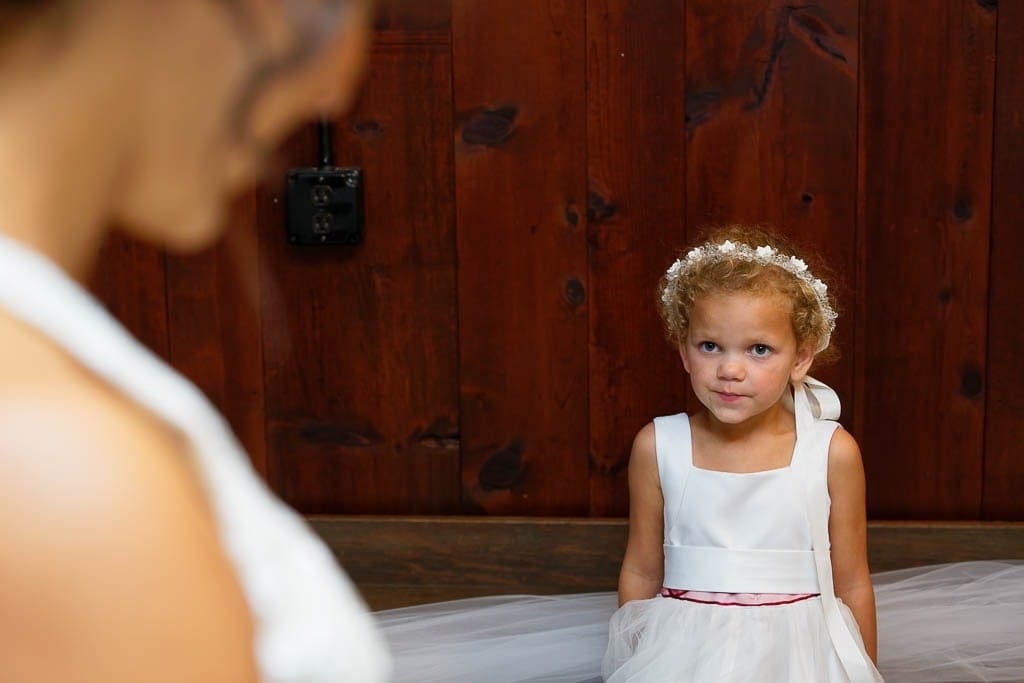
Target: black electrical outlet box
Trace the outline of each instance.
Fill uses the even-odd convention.
[[[289,243],[296,245],[357,245],[362,243],[364,218],[362,171],[358,168],[325,167],[293,169],[287,175],[285,206],[286,229]]]

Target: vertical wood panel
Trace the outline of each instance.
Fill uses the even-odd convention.
[[[105,246],[92,288],[131,332],[193,379],[220,407],[275,488],[304,511],[621,515],[627,504],[624,467],[632,434],[647,420],[691,402],[677,359],[663,341],[654,306],[654,283],[678,246],[709,222],[765,222],[821,251],[841,277],[840,364],[814,373],[842,392],[844,418],[862,444],[869,480],[869,513],[876,518],[1024,519],[1019,444],[1024,422],[1018,349],[1024,342],[1017,315],[1024,292],[1016,256],[1024,247],[1024,203],[1019,188],[1024,160],[1024,5],[980,0],[821,0],[793,5],[782,0],[612,0],[458,3],[452,28],[451,3],[384,0],[376,26],[378,43],[357,111],[336,131],[337,161],[366,169],[367,243],[359,248],[295,249],[285,245],[278,182],[242,202],[233,213],[234,236],[258,229],[258,251],[241,257],[254,283],[237,280],[235,241],[203,255],[176,258],[116,236]],[[312,165],[316,139],[310,129],[287,149],[289,166]],[[262,312],[249,307],[244,290],[258,287]]]
[[[857,163],[858,0],[815,0],[796,7],[778,0],[770,2],[687,0],[687,128],[689,133],[687,187],[687,230],[693,239],[706,224],[763,224],[821,255],[838,275],[842,312],[853,310],[854,252]],[[845,315],[839,321],[834,341],[844,358],[842,363],[812,369],[812,374],[834,387],[844,403],[843,422],[849,424],[855,397],[853,390],[853,316]]]
[[[998,45],[995,119],[993,219],[992,223],[986,418],[986,448],[984,482],[983,517],[989,519],[1024,519],[1024,504],[1019,493],[1024,489],[1024,464],[1020,458],[1024,437],[1024,368],[1019,354],[1024,345],[1024,326],[1020,322],[1020,312],[1024,303],[1024,277],[1020,265],[1024,247],[1024,83],[1020,76],[1024,71],[1024,4],[1007,2],[998,7]]]
[[[463,481],[468,507],[492,513],[586,514],[588,507],[587,323],[586,194],[585,5],[579,0],[538,0],[529,3],[493,0],[454,4],[453,41],[457,127],[455,131],[459,282]]]
[[[685,147],[683,82],[685,33],[683,0],[587,0],[587,97],[588,127],[590,307],[590,456],[593,469],[590,480],[590,514],[595,516],[626,515],[628,510],[627,464],[633,436],[650,418],[681,410],[686,389],[679,356],[666,344],[655,306],[655,289],[661,273],[684,243]]]
[[[459,474],[455,253],[453,219],[451,120],[451,69],[447,3],[436,3],[430,16],[416,15],[408,26],[399,10],[384,13],[363,94],[352,116],[339,124],[336,135],[336,164],[364,167],[366,214],[365,244],[357,248],[287,248],[280,221],[263,226],[261,246],[266,260],[263,329],[265,351],[269,463],[272,482],[285,498],[304,511],[417,513],[458,511],[460,495]],[[293,162],[310,166],[317,159],[311,134],[293,148]]]
[[[269,201],[267,195],[253,193],[237,204],[231,216],[228,234],[216,248],[196,255],[167,257],[168,309],[170,358],[175,367],[193,381],[221,411],[246,449],[257,470],[266,477],[266,456],[262,345],[261,340],[261,295],[259,281],[258,232],[260,221],[268,216],[259,209]]]
[[[869,509],[875,517],[936,518],[977,518],[981,504],[984,385],[995,34],[994,4],[967,0],[933,0],[911,3],[863,0],[863,69],[861,79],[860,211],[863,246],[863,329],[864,449],[868,459]]]
[[[128,330],[153,351],[164,359],[168,358],[168,328],[164,256],[162,251],[113,233],[103,247],[91,283],[92,292]]]

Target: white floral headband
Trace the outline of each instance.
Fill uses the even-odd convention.
[[[716,261],[726,258],[738,258],[743,260],[781,268],[808,284],[815,294],[828,330],[819,344],[818,351],[822,351],[829,346],[831,333],[835,328],[835,322],[838,316],[828,301],[826,284],[812,275],[804,261],[794,256],[788,256],[780,253],[775,248],[768,246],[751,247],[744,243],[727,240],[719,244],[706,243],[689,251],[684,258],[676,260],[666,272],[666,284],[662,294],[662,300],[665,305],[672,305],[672,291],[681,274],[700,263]]]

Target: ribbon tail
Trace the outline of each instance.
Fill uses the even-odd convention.
[[[838,420],[841,414],[841,402],[836,392],[826,384],[814,378],[807,376],[801,383],[805,391],[811,412],[816,419],[829,420]]]

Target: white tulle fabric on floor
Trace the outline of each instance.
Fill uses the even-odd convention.
[[[971,562],[882,573],[875,575],[880,669],[888,681],[900,682],[957,683],[967,681],[1024,681],[1024,562]]]
[[[396,609],[375,613],[394,654],[396,668],[395,683],[443,681],[450,683],[594,683],[600,681],[600,666],[607,642],[609,620],[617,606],[613,592],[546,597],[530,596],[496,596]],[[874,574],[878,618],[879,670],[890,683],[946,683],[972,681],[1024,681],[1024,562],[968,562],[879,573]]]

